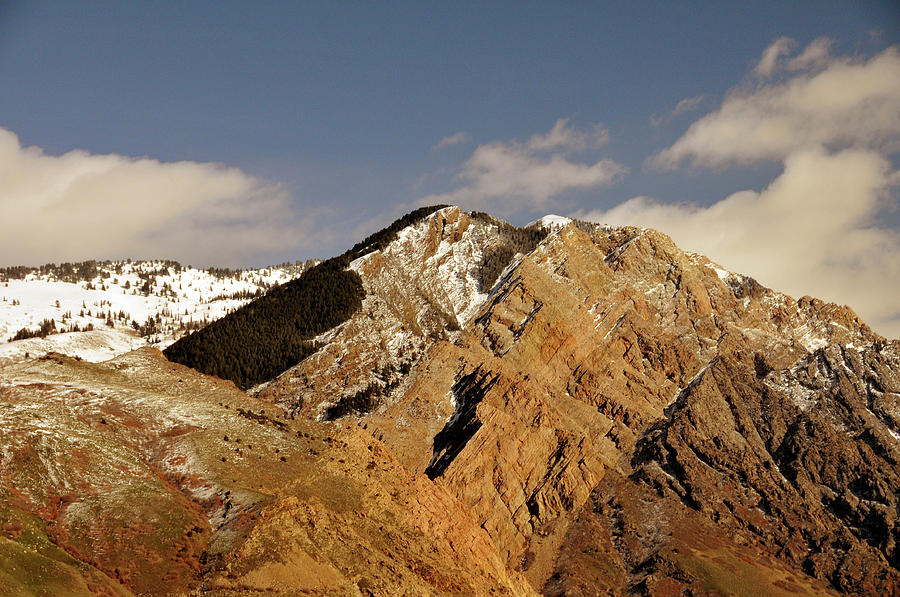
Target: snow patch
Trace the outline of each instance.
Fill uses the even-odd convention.
[[[526,225],[525,228],[535,227],[548,228],[554,231],[564,227],[573,221],[571,218],[566,217],[553,214],[548,214]]]
[[[790,372],[780,371],[770,373],[765,379],[764,382],[767,386],[780,391],[787,395],[790,399],[801,411],[805,412],[816,405],[819,399],[819,392],[806,387],[799,383],[796,377],[802,365],[798,364]]]

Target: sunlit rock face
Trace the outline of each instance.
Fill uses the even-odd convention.
[[[538,590],[565,592],[568,577],[585,572],[572,569],[573,540],[583,549],[607,549],[576,527],[613,477],[619,490],[674,510],[681,532],[705,535],[704,526],[715,526],[715,539],[736,555],[750,550],[757,565],[767,567],[766,583],[810,573],[815,593],[827,584],[846,591],[891,591],[896,586],[897,420],[897,346],[878,337],[848,309],[808,298],[795,300],[676,247],[667,236],[652,230],[580,226],[565,224],[507,272],[456,338],[433,342],[405,394],[367,420],[411,470],[428,474],[467,503],[513,569],[521,570]],[[665,550],[678,538],[660,534],[652,545],[631,546],[640,553],[606,558],[629,573],[618,578],[620,590],[673,583],[698,588],[705,555],[685,563]],[[613,533],[621,515],[616,511],[593,522]]]
[[[385,249],[373,251],[351,262],[350,268],[360,274],[366,294],[362,308],[348,321],[316,339],[323,346],[313,355],[272,381],[254,390],[262,397],[314,418],[329,420],[351,413],[360,414],[376,409],[386,404],[435,340],[455,338],[484,302],[503,267],[485,268],[492,255],[502,253],[510,263],[523,255],[517,251],[522,243],[512,236],[527,236],[534,239],[529,249],[544,235],[540,231],[518,232],[507,224],[484,214],[469,214],[455,207],[447,207],[401,231]]]

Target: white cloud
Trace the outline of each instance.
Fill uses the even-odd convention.
[[[586,131],[578,131],[568,126],[568,119],[558,119],[550,131],[544,135],[539,134],[533,135],[526,144],[526,149],[533,151],[544,151],[552,149],[558,149],[578,151],[591,147],[598,147],[608,142],[609,134],[601,125],[595,125]]]
[[[432,150],[439,150],[448,147],[464,143],[470,140],[470,136],[467,132],[461,131],[452,135],[445,137],[438,143],[432,147]]]
[[[607,211],[595,211],[578,215],[612,224],[633,224],[657,228],[667,233],[684,248],[701,252],[729,269],[755,277],[768,286],[797,296],[810,295],[849,305],[879,333],[900,338],[900,230],[880,217],[896,207],[900,173],[893,171],[890,156],[900,148],[900,52],[892,47],[869,59],[830,56],[830,41],[817,39],[786,65],[787,78],[777,83],[742,85],[727,95],[720,108],[694,122],[680,139],[653,159],[657,164],[673,169],[686,160],[694,166],[722,166],[777,160],[783,164],[783,172],[762,191],[739,191],[709,206],[665,203],[639,196]],[[766,50],[756,74],[771,75],[792,44],[784,38]]]
[[[772,75],[776,68],[781,57],[789,53],[793,48],[795,44],[794,40],[786,37],[781,37],[765,49],[759,62],[754,69],[755,74],[760,77],[766,78]]]
[[[479,146],[463,166],[459,176],[465,183],[460,187],[448,193],[430,195],[419,200],[420,204],[448,203],[476,206],[489,201],[526,201],[536,205],[544,204],[565,191],[596,188],[611,183],[626,172],[625,167],[611,160],[600,160],[593,163],[583,163],[572,161],[566,157],[568,153],[600,145],[608,139],[608,133],[598,126],[586,131],[578,131],[569,127],[565,119],[560,119],[547,134],[534,135],[526,142],[496,142]]]
[[[832,40],[823,37],[816,39],[807,46],[802,53],[789,61],[787,65],[788,69],[793,71],[819,67],[827,64],[830,57],[830,52],[832,45]]]
[[[682,114],[691,110],[698,106],[704,100],[704,95],[697,95],[697,96],[681,99],[672,111],[672,116],[676,116]]]
[[[186,162],[165,163],[146,158],[136,159],[113,154],[95,155],[78,149],[59,156],[47,155],[38,147],[22,147],[16,134],[0,127],[0,211],[5,215],[0,222],[0,254],[5,264],[27,264],[124,256],[171,258],[194,264],[240,265],[269,252],[302,246],[307,230],[290,215],[287,193],[239,170],[217,164]]]
[[[658,127],[667,122],[681,115],[694,109],[706,98],[703,94],[691,97],[685,98],[679,101],[669,114],[668,116],[653,115],[650,119],[651,126]]]
[[[835,148],[841,146],[857,146],[890,151],[900,146],[900,51],[890,48],[867,60],[827,57],[827,43],[817,39],[798,57],[794,66],[819,67],[810,72],[801,72],[786,81],[747,89],[739,88],[728,95],[719,109],[696,121],[675,143],[652,158],[651,162],[659,167],[672,169],[687,159],[695,166],[723,166],[733,163],[751,163],[763,160],[781,160],[794,151],[812,144],[820,144]]]
[[[784,163],[784,172],[761,192],[740,191],[708,207],[691,204],[664,204],[645,197],[634,198],[612,209],[579,214],[586,219],[617,225],[631,224],[656,228],[669,234],[681,247],[704,254],[732,270],[751,275],[765,285],[798,297],[806,294],[851,306],[875,330],[892,337],[900,336],[900,232],[878,224],[878,213],[897,201],[889,194],[900,182],[885,158],[870,150],[850,149],[831,154],[819,147],[794,152]]]

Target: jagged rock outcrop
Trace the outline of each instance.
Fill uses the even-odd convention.
[[[750,535],[735,535],[671,496],[663,497],[647,486],[633,482],[615,472],[609,472],[575,516],[563,541],[554,565],[554,572],[542,586],[542,593],[548,595],[594,594],[627,595],[769,595],[783,597],[802,595],[834,595],[825,582],[810,577],[765,549]]]
[[[453,338],[481,304],[503,267],[491,267],[497,255],[505,259],[504,266],[520,251],[530,251],[546,233],[538,229],[523,232],[485,214],[469,214],[455,207],[442,209],[400,232],[397,239],[384,249],[374,251],[353,261],[349,267],[360,275],[366,294],[362,307],[349,321],[316,339],[322,348],[301,363],[255,391],[263,399],[274,401],[288,409],[315,418],[330,420],[352,413],[361,414],[376,409],[387,401],[434,340]]]
[[[781,558],[843,591],[883,595],[896,594],[900,585],[897,542],[900,532],[897,516],[900,450],[896,437],[897,374],[900,368],[896,346],[858,350],[831,344],[803,358],[789,371],[757,371],[739,354],[720,358],[703,376],[680,396],[668,418],[644,435],[634,458],[634,479],[674,495],[724,528],[740,533],[751,533]]]
[[[887,446],[897,447],[890,381],[879,381],[860,394],[872,431],[834,419],[804,438],[796,418],[786,418],[776,445],[756,445],[744,437],[754,428],[776,423],[769,410],[753,406],[756,394],[742,387],[716,406],[704,401],[704,420],[692,410],[683,442],[716,441],[719,458],[684,465],[659,436],[675,438],[684,405],[704,391],[712,378],[735,383],[748,375],[779,409],[800,411],[785,391],[779,397],[769,386],[817,352],[884,346],[884,342],[846,308],[807,298],[797,301],[677,248],[668,237],[652,230],[595,228],[590,235],[572,224],[556,233],[510,271],[455,341],[436,342],[404,397],[370,421],[411,470],[427,472],[465,501],[513,567],[522,571],[540,589],[557,572],[560,550],[571,549],[571,524],[608,473],[650,490],[664,503],[672,495],[721,529],[724,542],[753,543],[771,559],[786,558],[792,568],[845,591],[890,593],[898,576],[894,559],[897,464]],[[803,500],[789,492],[767,453],[780,450],[802,451],[784,444],[786,434],[804,446],[829,437],[829,456],[816,464],[816,484],[827,469],[832,487]],[[841,498],[857,478],[877,487],[870,505],[858,510]],[[453,390],[472,375],[488,375],[491,382],[474,403]],[[884,356],[858,377],[892,380],[898,364]],[[800,544],[788,539],[814,520],[818,526]],[[729,407],[747,410],[746,420],[732,424]],[[829,524],[820,521],[832,509],[854,509],[853,515],[830,515]],[[841,407],[861,421],[860,407]],[[733,509],[742,513],[731,523],[724,513]],[[754,484],[756,477],[777,479],[766,485]],[[862,448],[871,434],[878,448]],[[446,447],[446,436],[456,436],[457,446]],[[851,449],[860,451],[855,460],[841,454]],[[454,433],[464,418],[467,433]],[[712,441],[723,425],[731,431]]]

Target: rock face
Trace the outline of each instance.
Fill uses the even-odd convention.
[[[316,353],[248,396],[232,385],[166,362],[158,353],[142,351],[97,366],[56,357],[7,367],[0,375],[0,517],[6,534],[0,556],[18,570],[49,566],[67,592],[176,592],[308,594],[791,595],[900,595],[900,344],[874,334],[850,309],[806,297],[795,300],[677,247],[653,229],[611,228],[554,217],[547,228],[516,229],[491,217],[450,207],[403,230],[391,244],[351,262],[367,290],[363,306],[350,320],[317,338]],[[6,575],[10,587],[31,587],[31,577]]]
[[[505,255],[508,262],[519,250],[530,251],[545,234],[539,230],[522,231],[484,214],[471,215],[456,208],[445,208],[400,232],[399,237],[384,250],[375,251],[353,261],[349,267],[361,275],[366,293],[362,308],[348,321],[318,338],[323,347],[301,363],[255,391],[259,397],[276,402],[289,410],[322,420],[331,420],[351,413],[360,414],[376,409],[388,401],[434,340],[454,338],[486,298],[485,286],[489,289],[502,269],[487,267],[495,255]]]
[[[589,534],[572,529],[590,500],[602,501],[607,475],[614,475],[627,492],[665,508],[689,509],[690,516],[679,513],[676,532],[696,534],[711,523],[733,554],[751,553],[762,573],[751,583],[809,583],[818,591],[829,585],[847,592],[893,594],[898,584],[896,551],[897,455],[897,346],[878,337],[848,309],[807,298],[796,301],[679,249],[666,236],[652,230],[595,228],[587,233],[572,223],[552,235],[508,273],[455,341],[435,341],[405,394],[383,412],[368,419],[410,470],[426,473],[463,500],[494,539],[511,568],[521,570],[536,588],[564,593],[567,561],[560,556],[576,547],[602,551]],[[677,558],[653,569],[653,549],[621,561],[620,589],[703,585]]]

